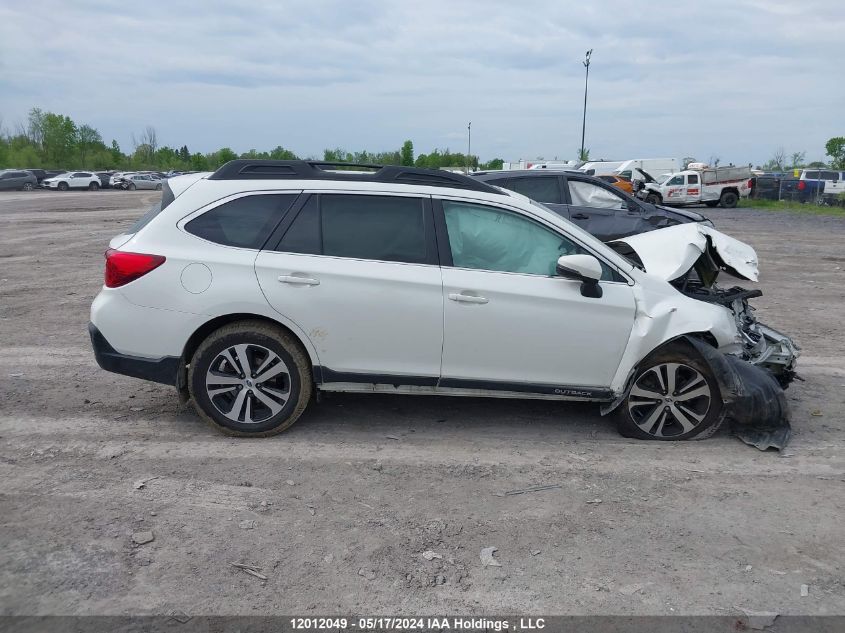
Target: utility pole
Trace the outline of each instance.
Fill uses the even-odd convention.
[[[582,124],[582,129],[581,148],[579,157],[579,161],[584,160],[585,142],[585,129],[586,119],[587,97],[589,70],[593,49],[591,49],[586,52],[585,62],[582,62],[586,69],[585,84],[584,106]]]
[[[468,175],[471,159],[471,120],[468,124],[468,146],[466,162],[466,166],[465,170]]]

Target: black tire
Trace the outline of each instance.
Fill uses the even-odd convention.
[[[625,437],[647,440],[670,441],[707,439],[720,428],[725,416],[718,384],[709,367],[690,346],[683,344],[670,344],[650,355],[638,368],[629,394],[617,409],[617,426],[619,433]],[[675,382],[676,390],[672,393],[664,388],[670,386],[668,372],[664,368],[676,366],[671,380]],[[683,398],[687,395],[705,389],[708,394],[690,398]],[[663,400],[643,395],[649,393],[663,394]],[[686,422],[680,423],[677,416],[681,416]]]
[[[281,432],[293,425],[304,411],[311,398],[313,387],[310,362],[305,351],[297,340],[279,327],[260,321],[241,321],[223,327],[210,334],[199,346],[190,362],[188,377],[189,390],[198,413],[203,420],[222,433],[233,436],[252,437],[267,437]],[[279,360],[257,375],[242,373],[241,352],[234,346],[240,346],[248,368],[254,369],[275,354]],[[286,372],[279,373],[270,380],[261,381],[261,377],[269,373],[281,363],[285,365]],[[269,401],[282,408],[276,412],[261,403]],[[288,398],[281,404],[275,394],[286,393]],[[244,380],[240,385],[228,388],[236,380]],[[222,377],[223,382],[216,382],[214,376]],[[254,413],[257,420],[247,423]],[[224,393],[209,394],[209,389]],[[214,387],[208,385],[209,381],[220,386]]]
[[[658,194],[654,193],[648,193],[645,200],[648,204],[657,205],[662,203],[662,198]]]
[[[22,188],[24,192],[25,191],[33,191],[34,187],[32,184],[33,183],[25,183]]]
[[[719,201],[714,201],[710,200],[712,201],[706,201],[705,204],[708,207],[714,208],[715,207],[719,204]]]
[[[95,182],[91,182],[89,185],[88,190],[91,191],[96,191],[100,188],[99,184]]]
[[[57,186],[58,190],[63,191],[68,191],[69,189],[69,185],[65,182],[59,182]]]
[[[736,193],[729,191],[724,191],[721,195],[719,202],[720,206],[724,208],[736,208],[738,201],[738,197]]]
[[[136,190],[136,186],[134,183],[130,183],[127,188],[131,191],[135,191]]]
[[[157,184],[155,188],[156,191],[161,191],[162,189],[162,184]]]

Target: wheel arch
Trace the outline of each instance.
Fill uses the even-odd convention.
[[[654,355],[659,353],[669,346],[674,345],[684,345],[694,354],[701,357],[701,352],[690,340],[700,341],[717,351],[719,347],[716,337],[709,331],[695,331],[675,335],[664,340],[645,353],[633,364],[628,373],[621,391],[617,395],[615,399],[601,407],[601,414],[606,415],[612,412],[623,402],[631,388],[635,377],[641,365]]]
[[[310,364],[309,370],[313,373],[315,367],[319,367],[319,359],[316,351],[311,343],[303,333],[299,332],[277,320],[261,314],[244,312],[221,315],[210,319],[197,328],[189,337],[183,349],[176,381],[176,385],[180,395],[180,401],[185,402],[189,399],[187,381],[187,369],[196,351],[200,345],[210,334],[224,326],[243,321],[260,321],[278,328],[284,331],[299,343]],[[314,376],[315,384],[321,382],[320,376]]]

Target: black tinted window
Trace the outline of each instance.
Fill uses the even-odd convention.
[[[285,235],[278,247],[279,251],[318,254],[341,257],[411,263],[423,263],[427,261],[426,234],[423,203],[422,199],[385,196],[324,194],[313,198],[302,210]]]
[[[699,184],[699,179],[698,175],[690,174],[692,175],[688,175],[688,184]]]
[[[284,214],[296,198],[296,194],[274,194],[272,195],[248,195],[225,203],[208,211],[184,225],[187,231],[201,238],[223,245],[257,249],[261,247]]]
[[[817,171],[806,171],[804,174],[804,179],[806,180],[815,179],[819,179],[819,172]]]
[[[545,176],[541,177],[536,177],[514,178],[510,179],[505,186],[534,200],[543,203],[561,203],[561,197],[559,183],[559,179],[555,176]]]

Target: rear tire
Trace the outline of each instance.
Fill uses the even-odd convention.
[[[720,206],[724,208],[736,208],[738,201],[738,197],[735,193],[728,191],[722,193],[719,202]]]
[[[190,362],[188,377],[189,391],[200,417],[214,428],[227,435],[249,437],[266,437],[282,432],[294,424],[305,409],[312,395],[313,383],[309,358],[299,342],[282,329],[261,321],[242,321],[225,326],[212,333],[201,343]]]
[[[32,191],[34,188],[32,184],[33,183],[25,183],[22,188],[24,192],[25,191]]]
[[[160,191],[162,190],[162,186],[161,184],[157,184],[155,188],[156,191]]]
[[[724,419],[723,405],[718,385],[708,365],[688,346],[681,344],[671,344],[649,356],[637,370],[632,387],[624,401],[617,409],[617,429],[625,437],[648,440],[668,441],[704,439],[714,434],[720,427]]]
[[[94,182],[91,182],[88,187],[89,191],[95,191],[99,190],[100,187],[98,183]]]
[[[68,191],[69,187],[68,183],[64,182],[59,182],[57,188],[61,191]]]

